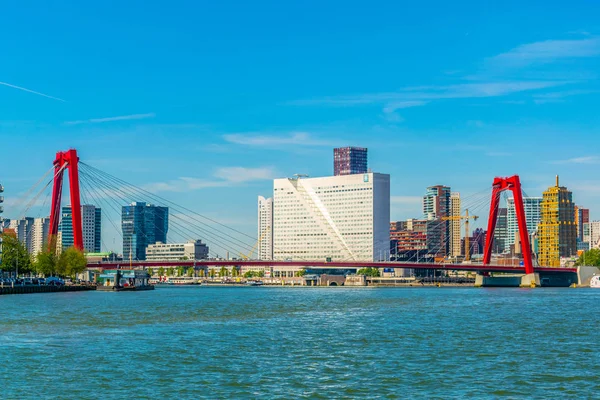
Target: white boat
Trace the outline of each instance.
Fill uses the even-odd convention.
[[[201,278],[195,277],[169,277],[167,281],[168,284],[179,285],[196,285],[201,284],[200,279]]]
[[[590,284],[590,288],[599,288],[600,290],[600,275],[594,275],[591,279]]]

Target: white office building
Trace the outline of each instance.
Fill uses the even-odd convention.
[[[583,228],[583,235],[584,233],[583,241],[589,243],[589,249],[596,248],[600,248],[600,221],[592,221],[587,223],[584,223]]]
[[[260,195],[258,198],[258,244],[258,260],[273,260],[273,198],[266,198]]]
[[[462,222],[460,218],[454,218],[449,221],[450,225],[450,255],[454,257],[458,257],[462,255],[461,240],[461,222]],[[461,217],[461,202],[460,193],[456,192],[452,192],[450,199],[450,217]]]
[[[390,211],[390,176],[386,174],[372,173],[315,178],[287,178],[274,180],[273,219],[273,252],[275,260],[317,260],[346,261],[362,260],[366,261],[387,259],[389,255],[390,239],[389,231]]]
[[[158,243],[148,245],[146,249],[146,261],[168,261],[191,260],[199,260],[208,258],[209,249],[207,245],[201,242],[201,240],[191,240],[186,243],[168,243],[156,242]]]
[[[541,207],[542,197],[523,197],[523,203],[527,228],[529,236],[533,235],[537,230],[541,215]],[[510,252],[510,245],[514,245],[519,233],[514,201],[513,197],[507,199],[507,235],[505,243],[505,252]]]

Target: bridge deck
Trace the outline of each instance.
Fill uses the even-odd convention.
[[[288,266],[305,267],[323,269],[334,269],[377,268],[431,269],[432,270],[439,270],[493,272],[524,273],[524,268],[511,266],[499,265],[465,264],[439,263],[417,263],[395,262],[370,262],[366,261],[346,262],[304,261],[280,261],[258,260],[202,260],[192,261],[188,260],[184,261],[136,261],[131,263],[132,267],[170,267],[187,266],[206,267],[237,266]],[[119,267],[125,268],[131,266],[128,261],[116,262],[89,263],[87,268],[98,268],[109,269]],[[577,273],[577,268],[538,267],[534,267],[535,272],[570,273]]]

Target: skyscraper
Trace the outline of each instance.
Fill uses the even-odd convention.
[[[493,253],[502,253],[506,251],[507,231],[507,224],[508,226],[507,217],[507,208],[498,208],[498,217],[494,234]]]
[[[30,253],[34,256],[40,253],[44,249],[49,233],[49,228],[50,218],[35,218],[33,223],[30,236],[30,240],[28,249]]]
[[[576,241],[577,233],[577,228],[575,222],[575,206],[572,200],[572,192],[565,187],[559,186],[559,181],[557,176],[555,186],[549,188],[543,194],[543,199],[541,205],[541,218],[538,230],[538,244],[539,248],[538,261],[541,266],[556,267],[560,267],[560,257],[569,257],[575,255],[577,251],[577,245]]]
[[[527,228],[529,236],[533,235],[538,229],[538,225],[540,221],[542,197],[523,197],[523,203]],[[509,253],[512,245],[514,245],[519,232],[515,209],[514,198],[507,198],[507,233],[504,251]]]
[[[450,245],[449,254],[452,256],[457,257],[461,255],[461,219],[453,219],[449,221],[450,227]],[[450,209],[450,216],[461,216],[461,204],[460,193],[456,192],[452,192],[450,200],[451,204]]]
[[[146,249],[149,244],[154,244],[157,242],[167,243],[168,219],[168,207],[155,206],[148,203],[134,202],[129,205],[122,207],[123,256],[124,260],[146,260]]]
[[[334,148],[334,176],[357,174],[368,173],[367,162],[367,148],[352,147]]]
[[[427,239],[429,252],[439,257],[444,257],[449,254],[450,244],[450,223],[441,218],[450,216],[451,210],[451,188],[446,186],[438,185],[427,188],[425,196],[423,198],[423,210],[424,218],[429,221],[427,228]]]
[[[259,242],[258,247],[258,259],[263,260],[273,260],[273,198],[266,198],[262,196],[258,196],[258,228],[257,237]]]
[[[82,223],[82,228],[84,252],[101,252],[101,209],[91,205],[81,205]],[[74,246],[74,240],[72,222],[72,210],[70,205],[62,208],[61,219],[59,226],[59,239],[58,248],[61,250]]]
[[[577,206],[575,206],[575,221],[577,228],[577,239],[583,242],[584,236],[584,231],[583,233],[585,223],[589,223],[590,221],[589,214],[590,216],[590,210],[588,209]]]
[[[314,178],[274,179],[273,218],[274,260],[330,260],[334,261],[349,260],[361,261],[387,259],[390,249],[390,176],[386,174],[368,173],[339,176]]]

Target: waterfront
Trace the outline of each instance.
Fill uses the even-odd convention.
[[[600,313],[600,291],[592,289],[484,289],[462,288],[404,288],[400,289],[200,287],[160,288],[153,292],[121,293],[86,292],[7,296],[1,299],[3,312],[0,324],[2,398],[331,398],[338,397],[387,398],[451,398],[474,397],[541,398],[593,398],[600,392],[597,317]]]

